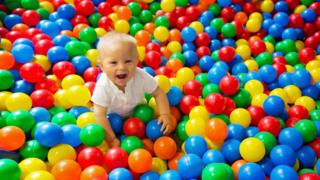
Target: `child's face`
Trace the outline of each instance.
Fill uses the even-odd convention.
[[[106,73],[107,77],[118,87],[123,90],[126,86],[127,82],[134,76],[136,68],[138,55],[137,54],[136,48],[133,44],[122,42],[118,42],[120,43],[113,44],[113,46],[105,50],[104,50],[100,65],[104,73]]]

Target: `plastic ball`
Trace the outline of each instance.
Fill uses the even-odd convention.
[[[235,51],[233,47],[227,46],[222,47],[219,51],[219,59],[220,59],[225,62],[231,62],[235,56]]]
[[[227,95],[232,95],[236,94],[240,87],[240,85],[239,81],[236,77],[232,76],[227,76],[223,77],[220,81],[219,85],[221,92],[222,92]]]
[[[149,122],[148,123],[146,127],[146,136],[150,139],[154,141],[155,140],[162,136],[164,134],[161,131],[161,126],[162,125],[158,124],[157,120],[154,119]]]
[[[38,81],[42,80],[43,76],[44,76],[44,72],[43,68],[39,65],[33,62],[29,62],[31,63],[27,63],[23,65],[22,65],[19,72],[22,78],[28,82],[35,83],[33,82],[38,82]]]
[[[1,90],[5,90],[11,88],[13,86],[14,82],[14,77],[12,73],[9,72],[11,71],[4,70],[0,70],[0,80],[4,83],[1,83],[0,88]]]
[[[291,167],[284,165],[279,165],[275,167],[274,167],[272,171],[271,170],[270,178],[283,179],[288,179],[286,178],[293,179],[298,179],[298,175],[296,171]]]
[[[154,144],[154,151],[157,157],[161,158],[162,159],[171,159],[176,153],[177,147],[175,142],[171,138],[167,137],[164,136],[157,139]]]
[[[315,164],[317,159],[317,156],[314,150],[309,146],[305,146],[307,145],[303,146],[296,152],[297,157],[299,160],[301,167],[310,168],[314,167]]]
[[[105,134],[104,130],[100,125],[96,124],[89,124],[82,128],[80,132],[80,139],[82,143],[88,146],[96,146],[102,143],[102,142],[105,138]]]
[[[117,180],[124,179],[133,180],[132,173],[131,175],[130,171],[124,168],[117,168],[113,170],[109,173],[108,179],[113,180]]]
[[[205,126],[205,136],[212,140],[213,141],[222,141],[226,139],[228,133],[228,129],[226,124],[223,120],[216,118],[210,119],[212,120],[207,121],[207,126]]]
[[[205,102],[204,103],[207,110],[211,113],[216,114],[220,114],[224,111],[225,107],[225,100],[223,96],[219,94],[215,93],[209,95],[205,98]]]
[[[200,157],[202,157],[204,153],[208,150],[208,146],[204,138],[200,136],[198,136],[194,135],[196,136],[191,136],[185,141],[185,145],[184,145],[186,153],[192,153],[198,155]]]
[[[29,132],[35,123],[33,116],[27,111],[25,110],[17,110],[8,115],[8,116],[6,119],[6,125],[11,126],[16,126],[18,127],[25,132]]]
[[[61,128],[58,125],[50,123],[45,123],[43,124],[42,124],[36,129],[35,134],[35,139],[42,145],[46,147],[51,147],[61,143],[61,142],[63,138],[63,132]],[[53,134],[55,134],[54,136],[53,138]]]
[[[315,108],[315,101],[310,97],[306,96],[302,96],[297,99],[296,100],[294,104],[296,105],[300,105],[304,107],[310,112]]]
[[[74,147],[76,147],[80,145],[81,143],[79,135],[80,135],[81,128],[75,125],[71,124],[67,124],[62,127],[63,132],[63,136],[62,143],[64,144],[68,144]]]
[[[232,179],[234,178],[234,174],[230,166],[224,163],[210,163],[203,169],[201,178],[205,180],[214,179]]]
[[[255,137],[261,141],[262,141],[265,147],[267,153],[271,153],[270,152],[276,145],[277,144],[277,140],[276,140],[275,136],[268,132],[261,131],[256,134],[255,134],[254,138]]]
[[[304,88],[310,85],[311,81],[311,76],[309,72],[307,70],[303,69],[299,69],[295,71],[292,75],[292,79],[294,79],[294,81],[292,83],[297,86],[301,88]]]
[[[20,152],[21,157],[24,158],[24,159],[33,157],[36,158],[43,160],[45,160],[47,157],[48,149],[45,147],[39,144],[40,143],[36,140],[32,140],[25,142],[25,143],[21,149],[19,150]]]
[[[122,140],[121,144],[121,148],[125,150],[129,155],[133,150],[138,149],[143,147],[142,141],[137,137],[133,136],[129,136],[127,137],[126,137]]]
[[[24,178],[27,180],[40,180],[42,179],[53,180],[56,178],[53,175],[45,170],[38,170],[31,172]]]
[[[127,152],[120,148],[112,148],[108,150],[104,156],[104,161],[107,167],[111,170],[115,169],[116,168],[122,168],[126,167],[128,159],[128,155]]]
[[[263,107],[265,112],[269,115],[275,116],[279,116],[283,111],[284,107],[284,102],[280,97],[276,96],[268,96],[263,103]]]
[[[139,119],[145,123],[150,121],[153,117],[154,116],[154,112],[152,108],[149,106],[145,104],[141,104],[137,106],[136,106],[133,111],[133,116]]]
[[[66,159],[75,160],[77,155],[75,150],[72,146],[64,144],[59,144],[59,145],[52,147],[48,152],[48,162],[53,165],[54,165],[60,161]]]
[[[239,160],[241,157],[239,151],[240,142],[239,141],[234,139],[229,139],[231,140],[228,140],[222,145],[221,150],[222,153],[227,163],[232,163],[237,160]]]
[[[180,69],[179,69],[176,75],[177,79],[183,84],[184,84],[189,81],[194,79],[195,76],[193,71],[189,68],[185,67]]]
[[[55,177],[57,179],[65,179],[80,178],[81,171],[81,167],[80,166],[76,161],[72,160],[62,160],[60,161],[52,167],[51,172]]]
[[[18,127],[14,126],[6,126],[1,129],[0,130],[0,136],[2,140],[2,141],[0,144],[1,149],[4,149],[9,151],[16,150],[23,146],[23,145],[25,142],[26,138],[24,133],[23,130]]]
[[[276,137],[278,136],[281,130],[281,125],[280,123],[275,117],[271,116],[267,116],[265,117],[264,117],[259,121],[258,126],[259,131],[264,131],[269,132],[275,136]]]
[[[123,130],[125,135],[128,136],[136,136],[140,138],[142,138],[144,136],[145,132],[145,127],[144,123],[140,120],[136,118],[130,118],[126,120],[123,126]]]
[[[137,149],[133,151],[132,151],[129,156],[128,159],[128,164],[130,168],[131,169],[135,172],[138,173],[142,173],[146,172],[150,170],[152,165],[152,157],[150,153],[146,150],[142,149]]]
[[[270,153],[270,157],[272,161],[275,165],[283,165],[292,166],[295,164],[296,160],[296,155],[294,151],[290,146],[284,145],[277,145],[272,149]]]
[[[257,179],[255,178],[263,179],[265,178],[265,174],[263,170],[260,165],[257,165],[259,164],[248,162],[250,163],[246,163],[241,166],[238,172],[238,178],[241,179]]]
[[[100,149],[99,149],[95,147],[86,147],[80,151],[77,156],[77,161],[82,168],[83,169],[84,169],[93,165],[99,165],[99,166],[103,164],[103,154]]]
[[[249,112],[245,109],[241,108],[236,108],[238,109],[233,110],[230,115],[230,122],[233,123],[239,124],[246,128],[247,127],[250,125],[251,121],[251,117]]]
[[[265,149],[264,145],[259,139],[250,137],[251,138],[246,138],[245,140],[241,142],[240,147],[240,153],[243,159],[250,162],[257,162],[261,160],[265,155]]]
[[[301,133],[304,142],[310,142],[314,140],[316,138],[317,134],[317,129],[315,125],[312,121],[308,120],[299,120],[294,126],[295,129]]]
[[[202,160],[199,156],[192,154],[187,154],[179,159],[178,164],[178,171],[184,179],[185,178],[197,178],[202,175],[201,174],[203,168],[203,164]]]
[[[107,179],[108,177],[106,170],[101,166],[95,165],[91,165],[93,166],[90,166],[86,168],[81,172],[80,179],[85,180],[96,179],[94,178],[99,179]]]
[[[15,60],[14,56],[10,53],[6,51],[1,51],[0,54],[0,68],[5,70],[8,69],[12,68],[15,63]]]
[[[16,161],[6,158],[2,158],[0,161],[0,176],[1,178],[10,179],[19,179],[22,173],[21,170],[18,165]]]

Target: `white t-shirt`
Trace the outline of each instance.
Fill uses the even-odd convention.
[[[128,82],[125,88],[125,92],[121,91],[104,73],[101,76],[98,80],[95,87],[91,100],[94,103],[107,108],[109,113],[116,113],[123,117],[130,115],[135,106],[143,102],[144,100],[144,93],[149,93],[149,94],[153,93],[158,86],[154,78],[140,68],[136,68],[135,76],[130,80]]]

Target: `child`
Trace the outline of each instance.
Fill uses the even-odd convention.
[[[139,68],[137,66],[138,54],[135,39],[127,34],[116,32],[110,32],[101,37],[97,47],[98,51],[98,61],[103,73],[97,82],[91,99],[94,104],[93,106],[95,115],[97,122],[104,128],[106,135],[106,140],[112,147],[116,147],[120,145],[120,141],[118,140],[111,127],[109,122],[106,118],[106,114],[110,112],[117,113],[123,117],[130,116],[133,108],[144,100],[144,92],[151,94],[155,98],[159,111],[158,123],[162,123],[161,131],[165,134],[172,132],[172,123],[170,117],[170,112],[169,105],[166,94],[161,90],[154,79],[148,74]]]

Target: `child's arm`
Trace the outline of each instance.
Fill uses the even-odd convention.
[[[97,123],[101,125],[104,128],[106,136],[106,141],[113,147],[118,147],[120,146],[120,142],[117,138],[112,129],[108,119],[106,117],[107,112],[107,108],[104,107],[97,104],[94,104],[94,112],[96,119]]]
[[[158,123],[162,123],[161,131],[165,134],[169,134],[173,129],[172,128],[172,124],[170,116],[170,109],[167,97],[163,90],[159,87],[157,87],[155,91],[151,94],[155,99],[159,110],[159,114]]]

